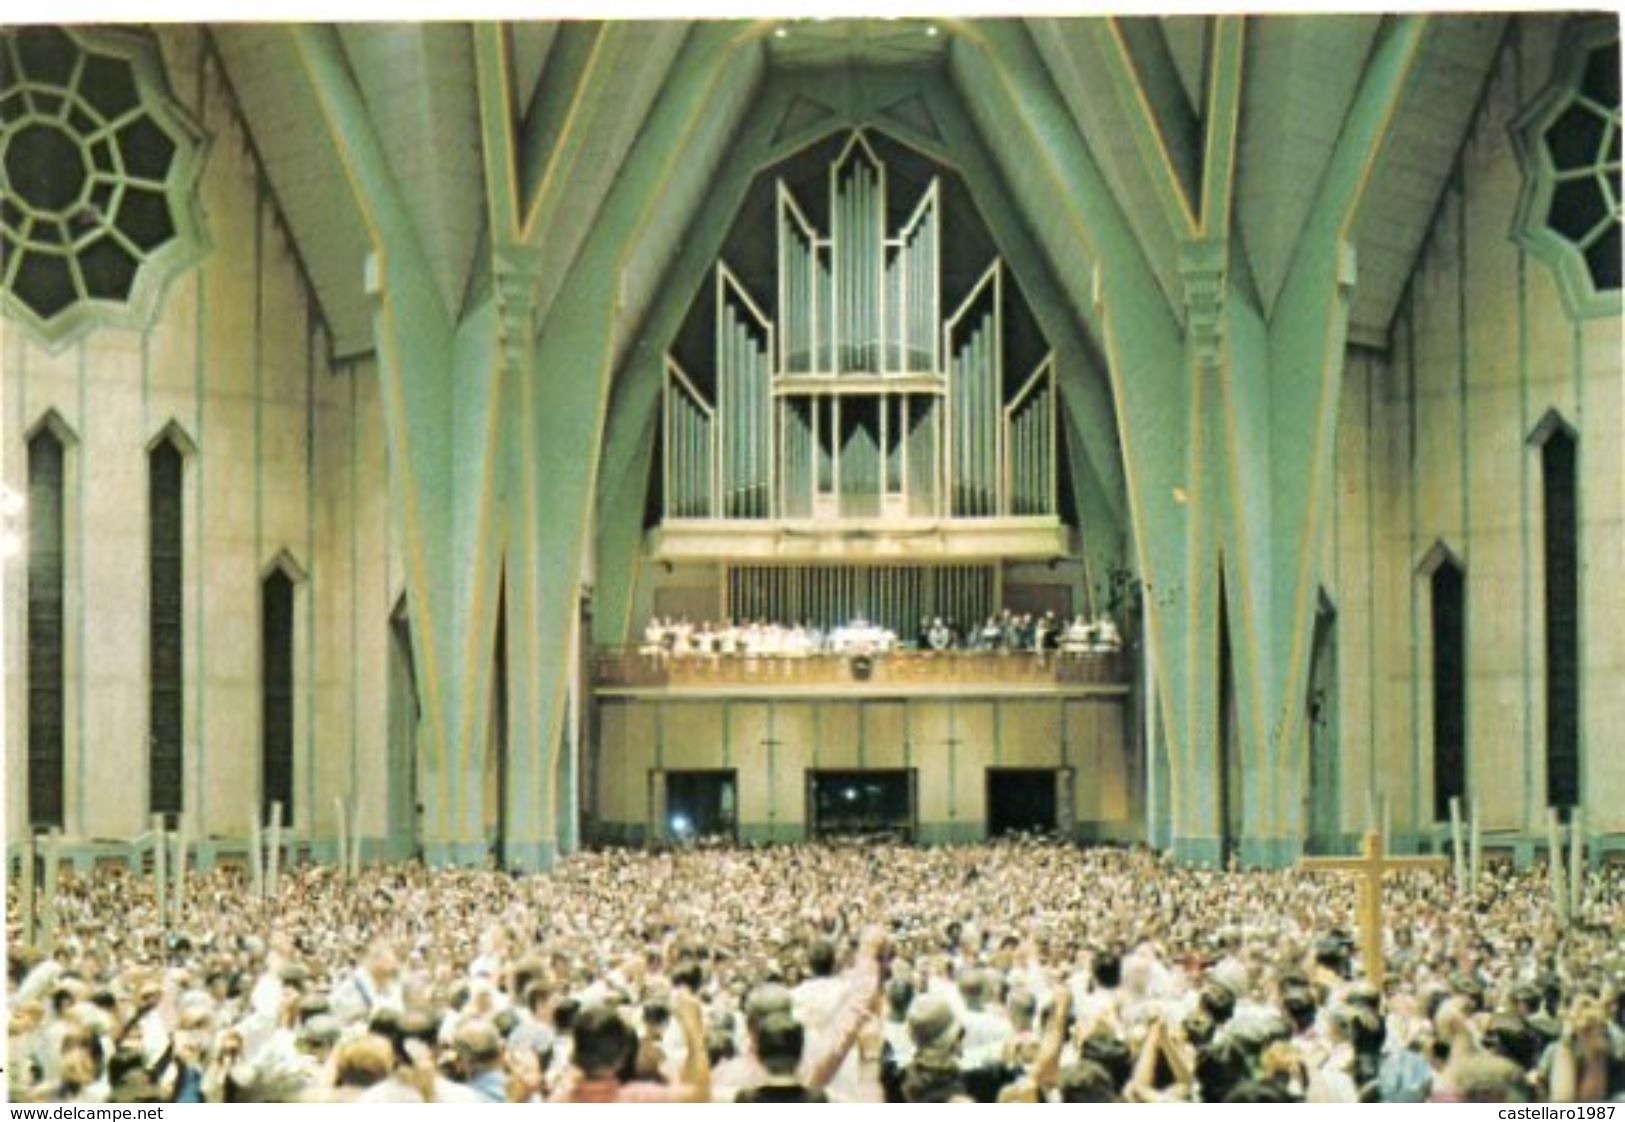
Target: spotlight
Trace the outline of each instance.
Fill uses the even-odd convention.
[[[692,829],[692,823],[686,815],[676,814],[670,819],[670,827],[673,834],[680,838],[689,836]]]
[[[788,30],[782,26],[775,29],[773,33],[775,38],[782,39],[787,38],[788,34]]]
[[[855,787],[847,787],[844,792],[844,796],[847,801],[857,801],[858,793]]]
[[[927,37],[937,37],[939,34],[939,29],[933,25],[928,25],[925,29],[925,33]]]

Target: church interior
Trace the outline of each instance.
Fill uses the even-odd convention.
[[[1625,373],[1622,369],[1620,20],[1612,12],[1441,13],[0,26],[0,597],[13,1095],[48,1101],[431,1100],[1048,1101],[1602,1099],[1625,1092],[1625,761]],[[281,1045],[255,1035],[278,1008]]]
[[[1097,842],[1145,842],[1186,862],[1274,866],[1351,848],[1375,824],[1396,852],[1441,852],[1455,799],[1495,853],[1533,860],[1553,808],[1598,859],[1623,847],[1625,772],[1607,746],[1621,722],[1625,389],[1620,366],[1620,117],[1616,20],[1544,13],[1240,17],[15,28],[4,33],[5,309],[7,842],[54,831],[72,861],[128,860],[159,815],[205,866],[238,858],[275,805],[290,846],[325,860],[349,837],[366,857],[539,870],[584,844],[668,841],[695,822],[740,841],[798,841],[831,826],[818,793],[872,780],[892,810],[863,819],[925,843],[974,841],[1022,823]],[[814,636],[746,653],[748,624]]]

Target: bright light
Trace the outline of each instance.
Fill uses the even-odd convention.
[[[788,32],[786,28],[782,27],[779,27],[774,30],[774,35],[776,38],[783,39],[788,36]]]
[[[924,33],[929,37],[936,37],[939,33],[939,29],[935,25],[931,26],[927,26]]]
[[[675,814],[670,821],[670,827],[673,834],[679,837],[685,837],[691,832],[692,824],[687,816],[680,814]]]
[[[855,801],[858,797],[858,792],[855,787],[847,787],[844,792],[844,796],[847,801]]]

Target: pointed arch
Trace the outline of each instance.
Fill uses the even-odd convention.
[[[25,431],[25,441],[31,441],[42,432],[48,432],[66,448],[76,446],[79,442],[78,434],[55,407],[51,407],[44,410]]]
[[[166,442],[173,446],[183,459],[189,460],[196,456],[199,450],[198,444],[185,427],[178,419],[170,418],[154,433],[147,443],[146,450],[150,456],[158,447]]]
[[[262,581],[277,573],[281,573],[291,584],[298,585],[303,584],[308,578],[308,574],[289,548],[283,546],[262,569],[260,574]]]
[[[1578,429],[1565,417],[1561,411],[1554,407],[1547,410],[1532,428],[1526,439],[1526,443],[1534,448],[1543,448],[1554,436],[1563,436],[1572,441],[1578,441]]]

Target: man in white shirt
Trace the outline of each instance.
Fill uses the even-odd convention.
[[[387,1009],[399,1012],[404,1009],[404,996],[399,976],[399,964],[392,950],[384,942],[374,942],[369,948],[360,966],[334,990],[332,998],[332,1014],[344,1025],[367,1021],[377,1011]]]

